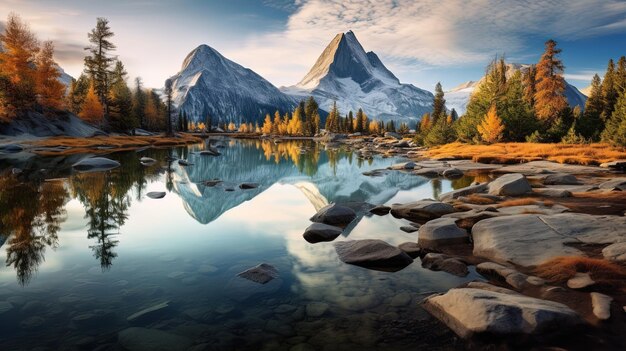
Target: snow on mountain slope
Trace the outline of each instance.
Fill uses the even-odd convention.
[[[319,57],[311,69],[299,83],[294,86],[281,88],[282,91],[293,96],[299,100],[313,94],[323,110],[329,110],[335,100],[341,112],[356,111],[361,107],[370,118],[386,120],[392,119],[405,121],[418,120],[422,114],[431,110],[433,94],[409,84],[401,84],[396,76],[386,68],[375,53],[365,51],[352,31],[336,35]]]
[[[220,122],[261,121],[266,113],[273,113],[277,110],[284,112],[291,109],[295,106],[295,100],[283,93],[269,82],[253,71],[227,59],[214,49],[206,45],[200,45],[186,56],[180,71],[172,77],[173,83],[173,99],[180,112],[185,112],[191,121],[202,122],[206,120],[207,115],[211,116],[214,123]]]
[[[455,109],[459,115],[463,115],[466,111],[470,97],[475,88],[483,82],[485,78],[483,77],[478,81],[468,81],[446,92],[445,91],[446,107],[449,109],[455,108]],[[565,95],[571,107],[580,106],[584,108],[587,96],[580,91],[574,86],[566,82]],[[527,64],[509,63],[507,66],[507,77],[511,77],[516,71],[526,69],[531,65]]]

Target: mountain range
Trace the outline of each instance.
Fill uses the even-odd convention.
[[[484,75],[479,81],[469,81],[461,84],[445,93],[446,105],[448,109],[454,108],[459,115],[464,115],[472,93],[484,80]],[[588,97],[574,86],[566,82],[565,95],[571,108],[578,106],[584,108],[587,98]],[[515,72],[528,69],[529,64],[509,63],[507,66],[507,78],[511,77]]]

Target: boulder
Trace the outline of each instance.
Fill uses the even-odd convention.
[[[488,184],[488,190],[489,194],[495,195],[508,196],[518,196],[526,194],[532,192],[532,188],[530,184],[523,174],[515,173],[507,174],[501,176]]]
[[[454,219],[450,218],[440,218],[429,221],[420,227],[418,233],[418,244],[424,248],[433,248],[449,244],[460,243],[466,242],[468,239],[468,234],[466,230],[459,228],[456,224]]]
[[[303,235],[304,239],[310,243],[314,243],[321,242],[331,241],[337,238],[343,231],[343,229],[338,227],[329,225],[322,223],[314,223],[305,230]]]
[[[404,204],[392,204],[390,213],[397,218],[402,218],[413,221],[420,221],[434,219],[450,213],[455,212],[455,210],[453,206],[449,204],[433,200],[427,199]]]
[[[606,320],[610,318],[611,314],[610,309],[613,299],[609,296],[595,292],[590,293],[593,311],[593,312],[596,317],[601,320]]]
[[[371,209],[370,210],[369,212],[373,214],[381,216],[389,214],[391,208],[388,206],[382,205],[378,205]]]
[[[471,195],[471,194],[485,192],[487,189],[487,183],[481,183],[479,184],[471,185],[467,187],[459,189],[439,195],[439,201],[449,201],[455,199],[459,197]]]
[[[412,172],[412,174],[428,178],[436,178],[443,174],[443,172],[444,172],[450,168],[443,167],[439,167],[433,168],[427,167],[429,168],[423,168],[417,169]]]
[[[442,254],[436,253],[428,253],[421,259],[422,267],[435,271],[442,271],[458,276],[463,277],[468,275],[469,271],[466,264],[460,260],[456,258]]]
[[[484,262],[476,265],[476,271],[482,275],[496,279],[502,282],[505,282],[514,288],[520,290],[525,288],[530,285],[539,286],[545,284],[545,280],[537,277],[527,275],[519,272],[515,269],[492,262]]]
[[[464,172],[456,168],[451,168],[444,170],[441,175],[446,178],[449,179],[454,179],[461,178],[464,174]]]
[[[472,209],[464,212],[458,212],[452,213],[442,216],[442,218],[451,218],[455,219],[456,225],[464,229],[469,230],[478,222],[482,220],[499,216],[502,216],[502,214],[496,211]]]
[[[616,216],[598,216],[576,213],[561,213],[563,214],[543,215],[525,214],[499,217],[483,220],[475,224],[471,231],[474,243],[474,255],[502,263],[512,263],[523,266],[536,266],[556,256],[584,256],[583,252],[569,245],[574,243],[599,244],[608,244],[626,241],[626,217]]]
[[[400,229],[401,230],[407,233],[411,233],[415,232],[419,230],[419,227],[416,227],[412,225],[408,225],[406,226],[401,226]]]
[[[260,264],[237,274],[237,276],[241,277],[260,284],[265,284],[278,277],[278,270],[270,264],[264,263]]]
[[[387,138],[393,138],[398,140],[402,139],[401,135],[397,133],[393,132],[387,132],[383,135]]]
[[[542,196],[550,197],[563,198],[570,197],[572,196],[572,192],[568,190],[564,189],[546,188],[536,188],[535,187],[534,192],[535,193]]]
[[[612,244],[604,248],[602,251],[603,256],[607,259],[612,261],[621,262],[626,262],[626,242],[617,242],[619,243]]]
[[[188,349],[193,344],[192,340],[186,337],[166,332],[160,330],[135,327],[131,327],[123,330],[118,333],[118,342],[125,350],[132,351],[183,351]]]
[[[153,165],[157,162],[155,159],[148,157],[141,157],[140,159],[140,163],[145,166],[149,166]]]
[[[615,190],[626,191],[626,178],[616,178],[604,182],[598,185],[600,189]]]
[[[426,298],[423,305],[426,310],[446,325],[462,338],[484,335],[500,336],[515,335],[536,335],[559,330],[583,323],[577,313],[565,305],[555,302],[525,296],[471,288],[450,289],[446,294],[433,295]]]
[[[422,250],[416,242],[406,242],[399,245],[398,248],[409,255],[410,257],[415,258],[421,255]]]
[[[159,199],[163,198],[166,194],[165,192],[149,192],[145,195],[148,197],[152,199]]]
[[[319,210],[317,214],[310,218],[311,221],[321,223],[332,225],[345,225],[350,223],[356,218],[356,214],[354,210],[348,207],[339,205],[333,203],[326,206]]]
[[[395,165],[390,166],[390,169],[395,170],[405,170],[414,169],[416,164],[415,163],[415,162],[410,161],[408,162],[397,164],[393,164]]]
[[[368,268],[394,271],[402,269],[413,262],[413,259],[406,253],[398,248],[391,245],[381,240],[369,239],[363,240],[342,241],[334,244],[339,259],[345,263],[352,264]]]
[[[93,172],[110,170],[119,167],[120,163],[116,161],[107,158],[101,157],[93,157],[91,158],[86,158],[74,164],[73,168],[79,171],[88,172]]]
[[[519,295],[519,293],[513,290],[493,285],[488,283],[476,281],[474,281],[467,283],[465,287],[470,288],[478,289],[507,294]]]
[[[558,173],[554,174],[547,175],[543,180],[544,185],[578,185],[582,184],[574,175],[566,173]]]
[[[600,164],[600,167],[612,169],[621,171],[625,171],[626,169],[626,160],[615,160],[617,161],[613,161]]]

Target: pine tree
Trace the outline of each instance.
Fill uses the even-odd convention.
[[[87,76],[82,73],[78,79],[72,79],[68,92],[66,96],[65,106],[69,109],[69,111],[77,115],[79,114],[83,103],[90,86],[89,80]]]
[[[37,41],[27,25],[15,14],[9,14],[5,27],[5,32],[0,37],[0,122],[10,121],[20,113],[32,108],[36,101],[35,96],[35,77],[34,60],[38,47]]]
[[[347,119],[348,119],[348,132],[350,133],[354,133],[355,130],[354,125],[354,119],[353,112],[351,111],[349,111]]]
[[[448,124],[445,118],[439,118],[439,120],[429,129],[424,138],[424,144],[429,147],[433,146],[446,144],[452,142],[456,139],[456,135],[455,131],[452,126]]]
[[[165,87],[164,91],[166,98],[166,107],[167,105],[166,120],[167,133],[168,137],[173,135],[172,124],[172,119],[171,115],[172,113],[172,105],[173,87],[173,83],[171,79],[167,79],[165,82]]]
[[[410,128],[409,128],[408,124],[403,122],[402,124],[401,122],[399,129],[398,127],[398,132],[401,134],[408,134],[410,132]]]
[[[596,74],[592,79],[591,86],[591,91],[585,105],[585,109],[581,118],[577,124],[576,132],[580,134],[587,139],[598,140],[601,132],[604,128],[604,122],[602,118],[602,113],[605,111],[604,106],[604,102],[602,88],[601,78]]]
[[[422,117],[420,121],[420,129],[419,127],[420,132],[427,132],[430,128],[432,124],[431,121],[430,115],[429,113],[425,113]]]
[[[144,113],[146,126],[150,130],[155,131],[160,129],[160,123],[159,119],[160,112],[158,108],[158,96],[154,96],[157,95],[152,93],[154,92],[150,90],[145,93],[146,97]]]
[[[602,113],[602,119],[606,120],[611,117],[613,110],[614,110],[618,95],[616,88],[616,75],[614,62],[611,58],[608,63],[607,70],[605,74],[604,78],[602,82],[602,92],[604,109]]]
[[[35,63],[36,67],[36,90],[38,103],[45,108],[53,110],[60,110],[64,108],[65,86],[59,80],[61,75],[53,58],[54,50],[54,44],[50,41],[46,41],[42,45],[38,54],[37,54]]]
[[[452,108],[450,115],[452,122],[454,122],[458,120],[459,118],[457,111],[454,109],[456,108]]]
[[[388,132],[396,132],[395,124],[393,120],[390,120],[389,122],[388,120],[385,130]]]
[[[316,134],[319,130],[319,122],[316,126],[315,119],[316,114],[319,118],[319,110],[318,112],[319,107],[312,95],[307,100],[304,107],[306,119],[305,117],[305,127],[307,136],[312,136]]]
[[[127,131],[138,126],[137,122],[133,115],[133,101],[131,91],[126,82],[127,73],[121,61],[117,61],[115,68],[111,75],[111,83],[108,100],[110,104],[110,126],[113,130],[120,131]]]
[[[626,90],[626,56],[621,56],[618,61],[617,66],[615,80],[615,90],[617,91],[618,95],[622,93],[622,92]]]
[[[505,129],[501,119],[498,117],[495,103],[489,110],[487,114],[477,128],[482,140],[487,143],[494,143],[500,141],[502,138],[504,130]]]
[[[363,110],[360,107],[359,110],[357,112],[355,122],[355,132],[364,133],[364,127],[365,119]]]
[[[325,128],[327,132],[338,132],[339,126],[339,112],[337,106],[336,101],[335,101],[328,116],[327,117],[325,125]]]
[[[516,71],[506,82],[506,92],[503,98],[495,104],[499,116],[505,127],[503,135],[503,139],[507,141],[524,141],[526,137],[534,132],[538,128],[537,121],[532,110],[532,106],[527,103],[524,97],[524,88],[522,82],[522,72]]]
[[[95,89],[95,84],[92,82],[87,93],[80,112],[79,117],[85,121],[92,124],[97,125],[101,125],[103,120],[104,114],[104,110],[103,106],[100,102]]]
[[[534,109],[536,89],[536,83],[537,67],[533,64],[523,71],[522,76],[522,82],[524,89],[523,94],[523,98],[527,105]]]
[[[433,109],[431,117],[435,123],[440,118],[445,118],[446,110],[444,95],[440,82],[438,82],[435,87],[435,93],[433,101]]]
[[[94,83],[97,94],[104,107],[105,114],[105,118],[108,118],[109,110],[108,101],[109,83],[109,76],[111,72],[111,67],[116,58],[109,56],[109,52],[115,50],[116,46],[110,41],[114,34],[110,29],[108,20],[104,18],[98,18],[96,26],[88,35],[91,46],[84,49],[89,51],[89,55],[85,57],[85,68],[87,73]]]
[[[602,134],[602,141],[621,146],[626,146],[626,92],[622,92],[619,96],[612,115],[607,121],[605,129]]]
[[[563,72],[564,68],[563,64],[558,56],[561,52],[561,49],[557,49],[557,43],[553,40],[548,40],[545,44],[545,50],[537,66],[536,81],[535,106],[535,111],[538,118],[549,126],[557,122],[557,118],[561,115],[564,109],[568,107],[568,104],[564,94],[565,90],[565,81],[563,77]]]

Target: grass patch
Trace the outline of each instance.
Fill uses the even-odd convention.
[[[602,259],[597,259],[585,257],[568,256],[554,258],[536,267],[535,274],[553,283],[564,283],[573,277],[577,273],[589,273],[592,279],[598,284],[614,286],[622,286],[626,285],[626,268],[618,264]]]
[[[582,165],[598,165],[602,163],[626,158],[626,147],[614,147],[610,145],[601,143],[589,144],[564,144],[554,143],[550,144],[538,143],[499,143],[488,145],[475,145],[456,142],[428,149],[425,154],[428,157],[438,159],[470,159],[475,162],[505,164],[522,163],[537,160],[547,160],[562,163]]]
[[[521,198],[515,199],[506,200],[498,204],[498,207],[509,207],[518,206],[537,205],[551,207],[554,205],[554,201],[550,200],[540,200],[536,198]]]
[[[167,137],[163,135],[151,136],[98,136],[89,138],[67,137],[54,137],[33,141],[27,143],[35,148],[32,152],[42,155],[65,155],[81,153],[106,153],[112,150],[119,151],[151,146],[160,147],[198,143],[203,140],[199,138],[185,133],[172,137]]]
[[[480,205],[484,205],[495,204],[496,200],[475,194],[471,194],[465,197],[464,196],[464,201],[468,203]]]

